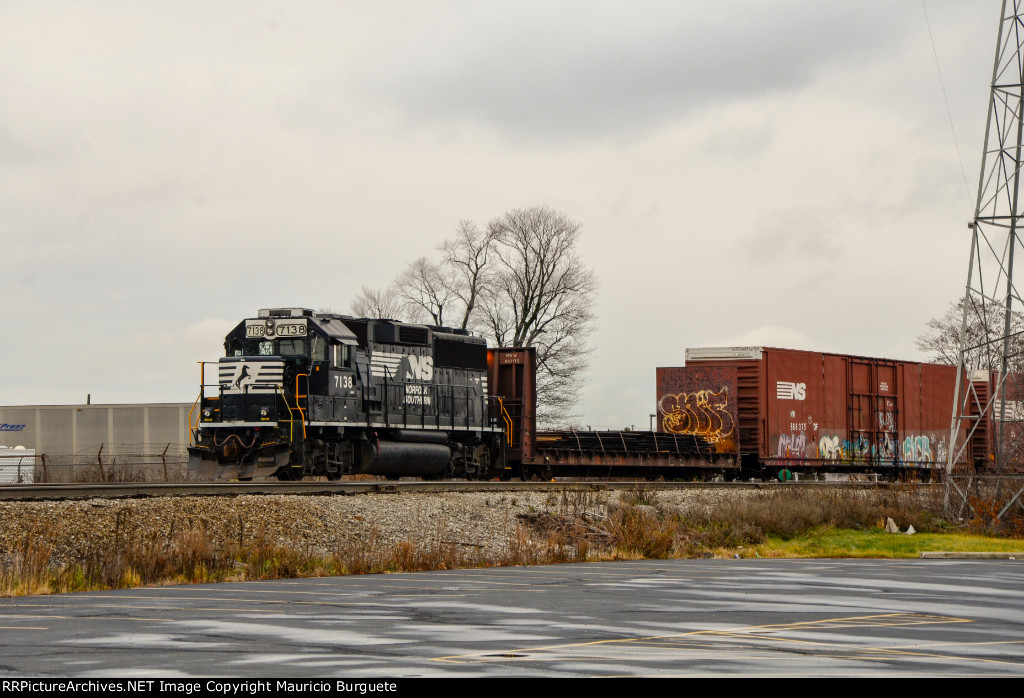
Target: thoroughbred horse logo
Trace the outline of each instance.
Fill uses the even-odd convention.
[[[234,388],[243,389],[243,381],[246,383],[251,383],[253,379],[250,377],[248,365],[242,365],[241,370],[233,383]]]

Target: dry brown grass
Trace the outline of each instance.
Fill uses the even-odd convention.
[[[950,527],[941,514],[941,491],[908,485],[894,489],[860,490],[778,488],[731,497],[716,505],[697,500],[685,506],[667,506],[657,492],[640,488],[613,499],[606,493],[567,491],[549,496],[544,510],[521,514],[503,550],[488,553],[482,545],[446,540],[444,521],[439,523],[433,534],[388,542],[374,528],[367,537],[326,553],[272,539],[263,528],[252,532],[240,518],[236,538],[213,537],[202,520],[189,521],[162,532],[144,532],[125,515],[118,518],[113,540],[80,551],[70,560],[55,560],[53,538],[46,529],[30,531],[10,555],[8,564],[0,568],[0,595],[19,595],[130,587],[143,585],[435,570],[483,566],[529,565],[597,560],[712,556],[726,550],[758,545],[770,537],[790,539],[824,527],[843,529],[876,529],[888,517],[924,533]],[[980,506],[977,526],[992,526]]]

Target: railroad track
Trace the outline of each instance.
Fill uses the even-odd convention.
[[[254,482],[139,483],[0,485],[0,501],[50,500],[180,496],[291,495],[351,495],[377,493],[460,492],[573,491],[595,491],[643,489],[648,490],[672,490],[702,488],[771,489],[800,487],[827,488],[873,488],[891,486],[886,482],[827,482],[823,481],[767,482],[684,482],[616,481],[409,481],[323,481],[280,482],[276,481]]]

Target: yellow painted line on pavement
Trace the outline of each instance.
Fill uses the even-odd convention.
[[[922,614],[905,614],[894,613],[863,616],[854,616],[784,624],[771,624],[743,627],[730,630],[699,630],[691,632],[633,638],[620,638],[580,643],[570,643],[547,646],[449,656],[433,658],[433,662],[462,663],[484,660],[493,661],[495,655],[519,655],[538,652],[620,644],[635,644],[657,642],[671,642],[677,639],[702,636],[727,637],[749,640],[758,640],[841,648],[849,651],[864,652],[865,648],[851,646],[847,643],[831,643],[761,634],[766,630],[798,630],[859,627],[888,627],[898,625],[909,625],[972,622],[968,619]],[[875,651],[875,647],[867,651]]]

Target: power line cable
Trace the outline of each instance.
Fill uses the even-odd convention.
[[[939,80],[945,104],[950,127],[958,159],[960,166],[972,218],[974,214],[974,204],[959,146],[956,135],[953,119],[938,57],[933,34],[928,15],[925,0],[921,0],[924,14]]]

